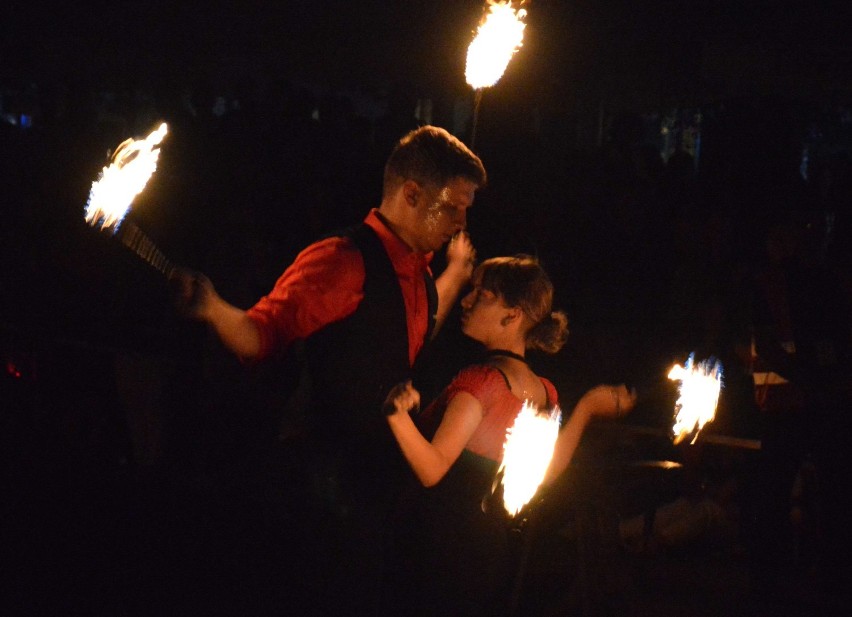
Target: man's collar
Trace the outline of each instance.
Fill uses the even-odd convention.
[[[434,256],[434,252],[430,252],[425,254],[417,252],[405,243],[399,235],[394,231],[384,215],[381,214],[377,208],[372,208],[363,222],[376,232],[392,260],[392,261],[413,259],[418,262],[422,262],[424,266],[429,264]]]

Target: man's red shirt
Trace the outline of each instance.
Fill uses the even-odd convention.
[[[269,294],[261,298],[247,313],[257,326],[261,343],[259,358],[264,358],[297,340],[304,339],[329,324],[345,318],[354,312],[363,298],[365,270],[362,256],[351,240],[345,237],[330,237],[312,244],[302,251],[280,277]],[[390,258],[399,281],[405,303],[408,335],[409,361],[412,365],[424,344],[428,325],[428,302],[423,273],[429,269],[432,253],[425,255],[413,251],[388,227],[376,209],[372,209],[363,222],[377,233]],[[381,343],[381,332],[376,332],[377,345]]]

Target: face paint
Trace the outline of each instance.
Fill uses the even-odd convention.
[[[433,202],[427,208],[425,223],[427,229],[430,233],[434,233],[438,229],[441,217],[445,212],[444,205],[449,201],[449,189],[445,186],[438,194]]]
[[[423,192],[418,199],[418,212],[419,242],[418,249],[424,252],[438,250],[456,233],[465,228],[466,220],[466,211],[472,205],[474,192],[477,187],[468,180],[461,178],[455,178],[442,187],[429,189],[422,187]]]

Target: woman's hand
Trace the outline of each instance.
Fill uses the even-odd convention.
[[[595,418],[619,418],[625,416],[636,404],[636,393],[634,389],[628,389],[624,384],[616,385],[603,384],[590,389],[580,398],[562,429],[557,440],[550,466],[547,471],[543,480],[544,484],[550,483],[564,471],[570,463],[583,434],[589,423]]]
[[[628,389],[624,384],[616,385],[603,384],[595,387],[585,393],[578,404],[592,417],[602,417],[619,418],[624,416],[632,410],[636,402],[636,389]]]
[[[398,414],[408,414],[412,411],[418,410],[420,405],[420,393],[413,386],[411,380],[398,384],[390,391],[382,407],[384,414],[388,416],[392,416]]]

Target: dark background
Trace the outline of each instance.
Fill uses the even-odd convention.
[[[491,177],[469,218],[479,257],[523,251],[539,255],[555,280],[558,306],[569,313],[572,335],[563,353],[533,361],[559,388],[565,410],[590,384],[627,380],[640,389],[640,404],[626,421],[589,434],[579,458],[590,465],[668,459],[686,464],[686,480],[630,482],[612,505],[624,519],[642,504],[702,493],[737,509],[736,537],[713,545],[725,568],[743,565],[742,586],[757,589],[811,587],[820,596],[780,601],[794,612],[833,597],[847,571],[830,568],[845,533],[838,520],[845,465],[841,416],[848,410],[850,262],[849,222],[852,132],[852,46],[842,2],[530,1],[525,40],[499,83],[483,92],[473,139],[474,96],[464,81],[464,58],[484,2],[207,2],[4,3],[0,10],[0,317],[4,575],[8,607],[30,614],[152,614],[233,608],[278,615],[286,597],[287,472],[286,436],[299,428],[299,398],[290,398],[298,376],[286,357],[262,367],[243,367],[203,329],[174,315],[164,278],[110,236],[85,226],[83,212],[89,188],[118,142],[169,122],[159,169],[129,215],[174,261],[207,273],[225,298],[245,308],[267,291],[301,247],[328,230],[358,221],[379,202],[382,165],[395,139],[425,121],[447,127],[480,153]],[[783,262],[796,308],[797,341],[830,341],[832,362],[802,361],[791,370],[808,396],[795,412],[769,415],[754,404],[750,347],[753,333],[772,333],[772,303],[760,281],[768,268]],[[764,448],[674,447],[666,436],[675,391],[664,373],[690,353],[722,359],[726,370],[719,416],[706,432],[761,442]],[[788,520],[792,485],[815,464],[822,489],[820,524],[794,526]],[[451,319],[438,350],[445,355],[426,386],[437,387],[472,354]]]

